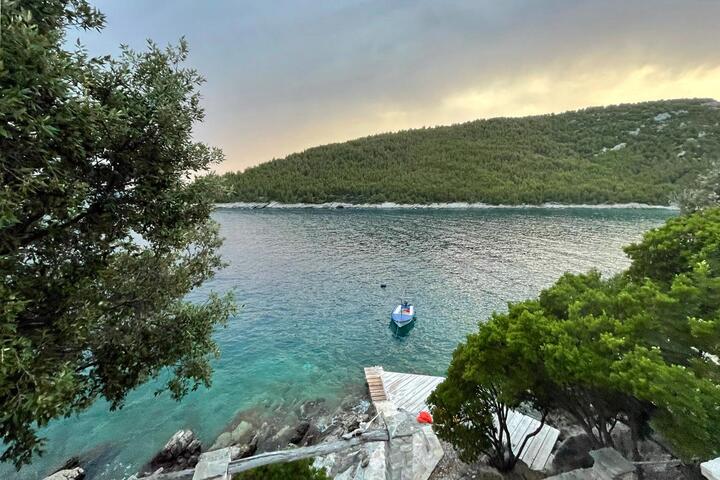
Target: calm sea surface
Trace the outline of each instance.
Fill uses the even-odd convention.
[[[132,474],[179,428],[192,428],[208,446],[237,412],[255,407],[268,411],[288,409],[305,400],[323,397],[331,403],[364,383],[362,366],[382,365],[391,370],[443,375],[455,345],[495,310],[505,310],[507,302],[533,297],[565,271],[582,272],[594,267],[610,275],[629,264],[620,247],[640,238],[643,232],[661,224],[674,213],[661,210],[583,209],[496,209],[420,211],[416,210],[260,210],[220,209],[214,214],[226,239],[222,254],[230,265],[190,298],[200,302],[209,290],[234,291],[243,308],[216,336],[223,355],[216,361],[213,388],[193,393],[179,404],[165,396],[153,397],[154,386],[148,385],[131,394],[124,409],[110,413],[103,401],[79,416],[55,422],[43,433],[49,438],[46,454],[20,473],[0,466],[0,478],[36,479],[75,454],[94,459],[89,478],[116,479]],[[389,327],[389,313],[403,291],[413,298],[419,319],[407,336],[397,337]]]

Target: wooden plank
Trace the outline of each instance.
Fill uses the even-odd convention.
[[[518,441],[519,437],[522,433],[526,431],[531,422],[531,418],[523,415],[520,420],[517,424],[514,430],[510,431],[511,443],[513,449],[517,448]]]
[[[521,453],[521,458],[528,466],[532,465],[546,438],[550,432],[550,429],[544,428],[535,436],[530,439],[527,444],[525,450]]]
[[[382,379],[382,374],[383,370],[382,367],[365,367],[364,369],[366,380],[370,394],[371,400],[374,402],[384,401],[388,399]]]
[[[545,469],[560,433],[557,429],[546,425],[545,427],[549,432],[539,450],[533,461],[534,468],[537,470],[541,470]]]
[[[437,386],[440,383],[444,380],[443,377],[436,377],[424,375],[406,374],[402,374],[395,372],[384,372],[382,376],[389,399],[394,402],[396,406],[414,414],[419,412],[428,408],[426,402],[427,398]]]
[[[517,428],[519,424],[522,419],[522,415],[517,415],[514,411],[510,411],[506,420],[507,429],[510,434]],[[494,423],[496,428],[499,428],[499,421],[495,417]],[[511,437],[512,439],[512,434]]]
[[[526,438],[536,430],[537,430],[540,425],[539,421],[536,420],[529,416],[530,420],[522,431],[517,431],[514,437],[512,443],[514,451],[520,448],[520,446]],[[532,437],[528,441],[529,444],[533,439]]]

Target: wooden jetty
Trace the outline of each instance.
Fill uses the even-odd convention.
[[[424,410],[428,410],[427,399],[444,377],[391,372],[387,372],[380,366],[365,368],[365,374],[373,403],[391,401],[397,409],[406,411],[415,415]],[[532,470],[543,471],[550,459],[551,454],[560,432],[551,426],[545,424],[538,434],[529,439],[520,457]],[[540,426],[540,421],[516,411],[510,411],[508,416],[507,423],[513,448],[519,448],[525,438]]]

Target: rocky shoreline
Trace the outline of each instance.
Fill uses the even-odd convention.
[[[400,204],[392,202],[388,202],[373,204],[368,203],[358,204],[340,202],[312,203],[249,202],[233,202],[229,203],[216,203],[215,208],[241,209],[357,209],[390,210],[394,209],[401,210],[455,210],[478,209],[633,209],[678,210],[678,206],[670,205],[655,205],[639,203],[605,204],[566,204],[554,203],[532,204],[496,204],[458,202],[419,204]]]
[[[256,408],[239,412],[211,444],[205,448],[191,430],[180,430],[173,435],[161,450],[146,463],[137,474],[138,479],[159,471],[166,473],[192,468],[197,464],[200,453],[231,447],[233,460],[266,452],[313,445],[337,440],[363,426],[375,416],[376,412],[367,394],[359,395],[355,393],[346,397],[336,406],[322,398],[305,401],[286,415],[263,415],[262,409]],[[459,459],[450,444],[441,442],[445,455],[430,476],[430,480],[486,479],[504,480],[538,480],[563,473],[590,468],[594,464],[590,454],[594,448],[585,432],[563,415],[555,415],[548,419],[548,423],[561,431],[548,470],[543,472],[532,471],[520,462],[513,472],[502,474],[479,459],[475,464],[466,464]],[[696,478],[692,469],[680,465],[661,445],[656,439],[648,439],[639,444],[642,462],[650,462],[642,466],[647,478],[667,480]],[[325,459],[316,459],[316,465],[327,469],[330,477],[354,478],[354,472],[367,465],[368,459],[364,458],[360,450],[334,456],[329,462]],[[65,464],[61,470],[46,478],[54,480],[81,480],[85,478],[82,462],[75,456]],[[628,460],[633,457],[629,428],[619,423],[612,434],[616,450]]]
[[[289,448],[309,446],[328,441],[338,440],[345,434],[356,430],[363,422],[367,422],[373,412],[369,398],[359,398],[355,396],[348,396],[335,409],[323,398],[306,401],[288,415],[277,415],[270,418],[258,414],[256,409],[239,412],[235,417],[207,448],[203,448],[191,430],[179,430],[156,455],[142,467],[138,473],[139,478],[150,475],[160,469],[165,473],[182,470],[194,467],[197,463],[200,452],[209,451],[232,447],[233,459],[245,458],[256,454]]]

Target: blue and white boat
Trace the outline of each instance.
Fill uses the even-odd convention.
[[[400,304],[396,306],[391,315],[391,319],[398,327],[402,327],[412,322],[415,318],[415,307],[407,301],[402,300]]]

